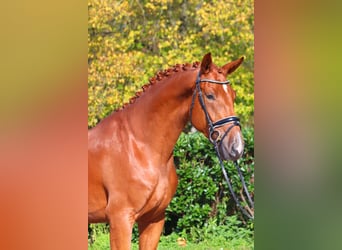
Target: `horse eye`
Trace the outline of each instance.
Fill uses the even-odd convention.
[[[215,100],[215,96],[212,94],[206,94],[206,97],[210,100]]]

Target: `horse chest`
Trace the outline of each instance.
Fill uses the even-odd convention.
[[[163,179],[159,179],[154,191],[151,195],[150,201],[151,203],[151,205],[157,206],[163,203],[163,201],[168,199],[168,188],[169,180],[166,178],[161,178]]]
[[[156,181],[152,188],[148,189],[148,192],[145,193],[142,209],[138,213],[137,217],[143,216],[143,215],[152,213],[157,215],[159,213],[165,210],[172,198],[176,189],[177,183],[177,177],[175,169],[173,168],[167,168],[167,173],[160,173],[159,175],[155,175],[155,179]]]

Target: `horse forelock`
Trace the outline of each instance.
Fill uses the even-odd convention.
[[[123,110],[128,106],[131,104],[135,103],[137,99],[145,93],[149,89],[153,86],[163,82],[163,80],[170,77],[175,74],[179,72],[183,72],[189,70],[198,68],[200,64],[200,62],[195,62],[191,64],[189,63],[181,64],[177,64],[167,69],[159,71],[154,76],[150,78],[148,83],[142,86],[140,91],[137,91],[134,96],[129,99],[129,102],[124,104],[119,110]]]

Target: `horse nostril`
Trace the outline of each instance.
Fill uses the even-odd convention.
[[[243,150],[243,149],[242,145],[238,143],[234,143],[232,146],[231,152],[233,156],[238,156],[242,154]]]
[[[238,152],[234,146],[233,144],[231,151],[230,155],[231,153],[231,156],[236,157],[238,154]]]

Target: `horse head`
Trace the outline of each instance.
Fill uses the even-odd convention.
[[[218,147],[219,152],[222,159],[235,161],[242,156],[244,148],[244,141],[241,132],[239,120],[234,111],[234,102],[236,94],[232,87],[226,79],[228,75],[234,72],[240,65],[243,61],[243,57],[227,64],[221,67],[216,66],[212,61],[211,54],[209,53],[203,57],[197,78],[190,110],[191,121],[194,127],[205,135],[214,145]]]

